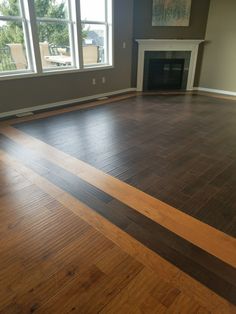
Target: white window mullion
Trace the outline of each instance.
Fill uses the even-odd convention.
[[[0,14],[0,20],[3,21],[17,21],[21,22],[22,21],[22,17],[16,16],[1,16]]]
[[[51,18],[47,17],[37,17],[36,20],[42,22],[55,22],[62,23],[60,22],[68,23],[72,20],[70,18],[68,19]],[[69,8],[70,6],[70,1],[68,4]],[[70,9],[69,10],[70,12]],[[70,13],[69,14],[70,16]]]
[[[108,25],[108,48],[109,46],[108,55],[108,59],[109,65],[113,65],[114,61],[114,25],[113,27],[114,19],[114,9],[113,0],[106,0],[108,4],[107,6],[108,10],[108,21],[107,19]]]
[[[82,31],[81,16],[80,5],[80,1],[74,0],[73,3],[74,7],[72,11],[74,12],[73,20],[74,24],[74,35],[75,47],[75,51],[76,67],[82,69],[84,68],[83,56],[82,39]]]
[[[19,1],[22,20],[23,31],[25,44],[26,55],[28,63],[28,69],[32,71],[35,71],[31,46],[30,33],[30,22],[27,18],[27,8],[26,8],[24,0],[21,0]]]
[[[76,53],[75,36],[75,31],[73,17],[73,12],[72,8],[71,1],[68,1],[68,7],[69,23],[68,22],[69,30],[69,36],[71,51],[71,55],[73,67],[77,67],[76,58]]]
[[[108,4],[107,0],[105,0],[105,16],[106,28],[106,32],[104,40],[105,40],[104,46],[105,48],[105,63],[109,64],[109,34],[108,17]]]
[[[26,11],[28,16],[26,17],[29,22],[30,20],[30,33],[29,31],[30,36],[31,48],[32,54],[32,58],[34,63],[34,67],[37,73],[41,74],[43,72],[42,69],[41,57],[39,45],[39,39],[37,27],[37,23],[35,9],[34,1],[30,0],[23,0],[27,6],[27,10]]]
[[[103,25],[107,22],[90,21],[91,20],[82,20],[81,23],[84,24],[82,23],[87,24],[102,25]]]

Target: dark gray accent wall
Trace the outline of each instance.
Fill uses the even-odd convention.
[[[208,14],[209,10],[210,0],[192,0],[191,14],[190,23],[189,27],[152,27],[152,6],[153,0],[134,0],[134,39],[201,39],[205,38],[206,29]],[[133,52],[132,69],[132,86],[136,86],[137,66],[137,54],[138,48],[136,43],[134,43]]]
[[[153,0],[134,0],[134,37],[137,38],[146,39],[150,38],[152,39],[156,38],[161,39],[203,39],[205,35],[208,13],[210,0],[192,0],[191,14],[190,23],[189,27],[152,27],[152,6]]]
[[[132,25],[133,15],[133,0],[114,0],[114,68],[110,69],[76,73],[70,74],[59,74],[47,76],[0,81],[0,113],[40,105],[69,100],[87,96],[125,89],[131,87],[131,73],[132,51],[133,23]],[[92,78],[97,78],[97,86],[92,86]],[[106,76],[106,84],[102,84],[102,77]],[[124,40],[126,43],[126,49],[122,48]]]

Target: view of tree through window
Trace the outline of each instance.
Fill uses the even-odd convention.
[[[32,5],[32,0],[0,0],[0,74],[5,72],[24,71],[34,71],[34,57],[39,55],[35,49],[37,48],[40,54],[40,61],[37,62],[36,72],[40,71],[39,64],[41,64],[41,69],[49,71],[64,68],[73,68],[79,66],[78,58],[79,54],[76,49],[81,46],[83,54],[83,64],[87,66],[103,64],[109,64],[108,49],[111,49],[111,43],[107,41],[111,40],[111,18],[109,22],[107,17],[112,15],[107,11],[112,0],[34,0]],[[78,16],[75,14],[78,1],[80,2],[81,16],[81,21],[78,20]],[[37,34],[32,34],[31,24],[36,25]],[[35,15],[30,14],[30,8],[35,10]]]
[[[9,71],[19,70],[28,68],[28,63],[27,56],[25,48],[24,33],[23,26],[23,19],[18,0],[0,0],[0,15],[6,18],[0,21],[0,72]]]
[[[3,47],[10,42],[19,42],[23,43],[23,38],[22,27],[21,23],[17,22],[18,21],[13,22],[13,21],[10,23],[6,21],[4,24],[3,20],[0,24],[1,30],[2,31],[0,39],[0,46]],[[11,16],[16,17],[21,15],[20,13],[18,0],[7,0],[9,1],[4,0],[0,0],[0,15],[7,16]]]
[[[47,18],[64,19],[68,18],[67,7],[67,1],[43,0],[35,0],[35,6],[36,16],[39,18]],[[67,28],[65,24],[57,24],[56,26],[52,26],[52,24],[48,24],[44,23],[45,24],[40,24],[39,29],[39,38],[40,42],[47,40],[55,44],[56,45],[61,44],[65,45],[68,44],[68,32]]]
[[[68,0],[35,0],[35,8],[37,21],[39,41],[40,51],[41,57],[42,67],[46,69],[49,68],[58,68],[68,66],[73,66],[74,62],[72,56],[72,26],[71,14],[68,9]]]

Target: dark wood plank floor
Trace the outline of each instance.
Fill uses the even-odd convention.
[[[226,100],[197,95],[178,95],[150,96],[137,97],[97,107],[86,109],[15,125],[19,129],[59,149],[100,169],[205,222],[232,236],[236,236],[236,105],[235,101]]]

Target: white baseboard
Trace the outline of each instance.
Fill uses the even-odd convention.
[[[230,96],[236,96],[236,92],[222,90],[214,89],[207,88],[201,87],[194,87],[194,90],[202,91],[205,92],[214,93]]]
[[[68,105],[70,105],[83,102],[95,100],[99,98],[128,93],[129,92],[136,91],[136,88],[126,88],[128,89],[119,90],[102,94],[99,94],[80,98],[58,102],[42,105],[24,108],[22,109],[16,110],[0,113],[0,118],[4,118],[13,116],[29,112],[35,112],[41,110],[54,108],[63,106]]]

